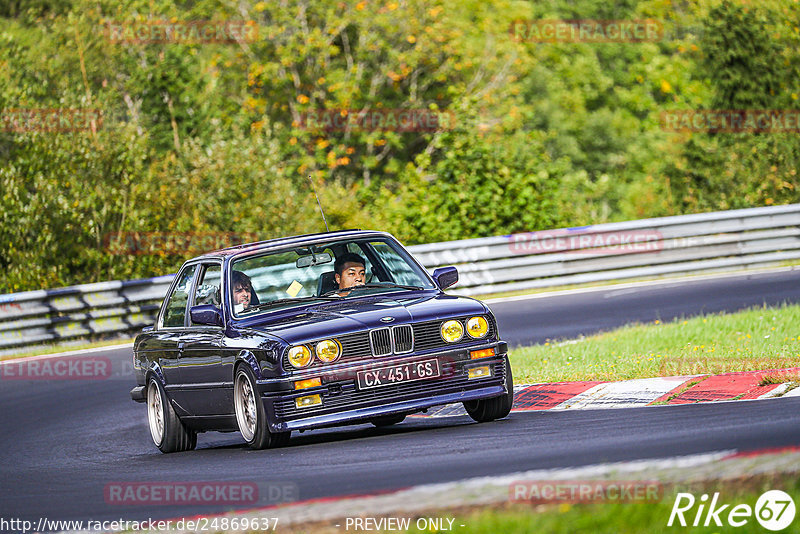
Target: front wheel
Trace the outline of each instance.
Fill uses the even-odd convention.
[[[486,422],[505,417],[509,414],[513,403],[513,379],[510,364],[506,357],[505,364],[506,375],[505,382],[507,393],[501,396],[473,401],[468,401],[463,403],[464,407],[471,418],[478,422]]]
[[[237,370],[234,383],[234,405],[238,427],[242,436],[249,447],[255,449],[279,447],[289,442],[290,432],[273,433],[269,431],[268,424],[264,407],[258,396],[253,373],[246,365],[242,365]]]
[[[147,394],[147,408],[149,429],[154,443],[163,453],[179,452],[192,450],[196,447],[197,433],[189,429],[180,421],[166,396],[163,386],[155,377],[151,377],[148,383]]]

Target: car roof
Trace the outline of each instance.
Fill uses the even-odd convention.
[[[386,236],[391,237],[391,235],[385,232],[366,230],[355,229],[351,230],[345,230],[325,232],[278,238],[233,246],[218,250],[206,253],[193,259],[204,259],[229,257],[274,249],[286,246],[311,244],[318,241],[343,238],[354,238],[370,236]]]

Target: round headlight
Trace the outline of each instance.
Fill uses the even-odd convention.
[[[334,340],[325,339],[317,343],[315,349],[316,355],[319,360],[326,363],[330,363],[338,359],[341,353],[340,345]]]
[[[289,361],[293,367],[298,368],[308,367],[312,360],[312,356],[310,351],[305,345],[299,345],[291,348],[288,353],[288,357]]]
[[[476,316],[469,319],[466,324],[467,328],[467,332],[471,337],[476,338],[481,338],[487,335],[488,329],[488,322],[484,317],[480,316]]]
[[[462,324],[456,320],[450,320],[443,323],[441,327],[441,335],[444,340],[451,343],[459,341],[463,337],[464,331]]]

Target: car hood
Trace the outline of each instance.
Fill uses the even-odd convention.
[[[486,314],[486,308],[479,302],[473,299],[439,294],[439,295],[408,298],[388,295],[331,302],[327,302],[300,310],[290,316],[283,315],[279,318],[268,316],[259,317],[255,322],[248,321],[247,327],[279,337],[291,344],[329,337],[335,337],[354,332],[374,328],[475,314]]]

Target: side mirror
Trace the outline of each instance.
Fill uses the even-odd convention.
[[[435,282],[440,289],[443,290],[457,283],[459,279],[457,268],[453,266],[436,268],[432,275]]]
[[[220,308],[214,305],[197,305],[190,308],[190,316],[192,324],[198,325],[219,326],[223,326],[222,314]]]

